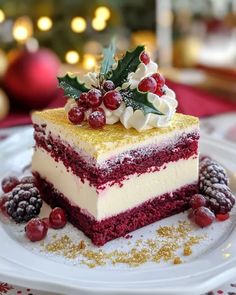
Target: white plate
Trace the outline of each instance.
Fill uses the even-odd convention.
[[[0,275],[1,279],[17,285],[25,286],[41,290],[67,294],[114,294],[189,294],[200,294],[218,286],[236,276],[236,236],[235,229],[236,215],[234,211],[230,220],[222,223],[216,222],[207,229],[201,230],[196,227],[196,231],[209,235],[206,241],[195,248],[195,254],[187,259],[185,263],[178,265],[174,265],[170,263],[160,264],[148,263],[136,268],[125,266],[113,266],[109,264],[105,266],[92,269],[78,263],[78,261],[73,264],[60,257],[49,256],[41,253],[39,243],[33,244],[26,240],[22,231],[23,227],[7,223],[0,223]],[[26,129],[14,135],[0,144],[0,161],[1,165],[0,178],[12,173],[20,173],[25,166],[30,163],[33,142],[31,129]],[[230,172],[232,185],[235,190],[236,176],[236,153],[234,148],[220,141],[214,141],[204,136],[201,140],[201,152],[208,154],[222,163]],[[179,220],[187,219],[186,214],[179,214],[134,232],[131,241],[137,239],[142,235],[146,237],[151,235],[157,226],[165,224],[174,224]],[[111,242],[102,248],[106,250],[123,247],[128,242],[122,238]],[[63,231],[79,238],[83,237],[82,233],[76,230],[69,224]],[[49,233],[48,240],[53,233]]]

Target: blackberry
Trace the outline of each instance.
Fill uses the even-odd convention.
[[[12,217],[12,219],[16,221],[18,223],[26,222],[35,217],[40,213],[40,210],[42,206],[42,200],[39,193],[38,189],[35,187],[33,183],[24,183],[16,186],[9,195],[8,201],[5,204],[8,215]]]
[[[223,184],[227,186],[229,182],[225,169],[218,163],[209,158],[205,157],[200,161],[199,180],[199,187],[201,192],[204,193],[207,189],[207,188],[212,186],[214,184]]]
[[[209,186],[207,187],[204,194],[207,201],[207,207],[208,207],[216,214],[225,214],[231,211],[231,210],[235,203],[235,198],[230,189],[227,185],[220,183],[216,183]]]

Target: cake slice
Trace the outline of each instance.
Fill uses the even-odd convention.
[[[54,109],[34,113],[32,119],[35,131],[34,136],[36,144],[32,164],[32,170],[37,179],[42,198],[53,207],[58,206],[64,208],[71,223],[86,234],[94,244],[100,246],[111,240],[125,235],[139,228],[171,215],[181,212],[188,208],[190,197],[197,192],[198,174],[198,156],[199,122],[197,118],[177,113],[173,115],[171,122],[168,127],[154,128],[140,132],[133,128],[127,129],[119,122],[105,126],[98,130],[93,129],[85,122],[79,126],[71,124],[64,109]]]

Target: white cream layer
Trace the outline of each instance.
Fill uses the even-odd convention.
[[[199,127],[196,123],[196,125],[192,125],[184,129],[167,133],[168,134],[159,134],[142,141],[141,143],[133,144],[133,143],[125,145],[121,147],[115,148],[108,152],[104,153],[97,158],[97,164],[101,164],[105,161],[123,152],[127,152],[131,150],[145,147],[150,145],[154,146],[156,145],[159,149],[170,144],[178,141],[178,139],[186,134],[193,133],[199,133]],[[74,137],[67,133],[63,127],[58,124],[57,125],[47,121],[46,122],[37,116],[38,115],[33,114],[32,119],[34,123],[39,125],[46,124],[45,133],[46,131],[46,137],[51,133],[52,137],[59,138],[64,142],[69,145],[79,153],[84,155],[84,151],[87,151],[87,156],[91,156],[95,151],[95,147],[90,144],[86,142],[80,141],[79,146]]]
[[[75,175],[70,170],[69,172],[61,161],[57,162],[43,149],[37,148],[34,154],[32,164],[32,171],[37,172],[48,181],[53,184],[55,188],[66,196],[73,203],[77,205],[86,212],[97,220],[101,220],[118,214],[132,208],[140,205],[146,201],[168,192],[174,191],[183,186],[198,181],[198,158],[195,156],[186,160],[182,159],[176,162],[169,163],[159,171],[146,173],[139,175],[133,175],[123,182],[122,188],[117,184],[111,186],[107,186],[104,190],[98,191],[86,181],[84,183]]]

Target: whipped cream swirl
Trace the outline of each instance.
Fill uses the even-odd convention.
[[[124,102],[122,102],[119,108],[113,111],[106,108],[104,104],[100,106],[104,109],[106,117],[106,124],[114,124],[119,121],[123,124],[125,128],[134,128],[138,131],[141,131],[153,128],[157,128],[166,127],[170,124],[174,114],[175,114],[178,104],[175,93],[165,85],[162,88],[164,94],[162,96],[149,92],[147,96],[148,101],[158,110],[164,115],[159,115],[150,113],[145,115],[142,110],[134,110],[131,106],[126,107]],[[150,76],[158,71],[158,66],[155,62],[151,61],[146,65],[141,62],[138,67],[136,71],[129,73],[128,77],[127,82],[123,83],[121,87],[117,88],[117,90],[131,88],[129,89],[134,89],[138,87],[139,82],[146,77]],[[98,74],[91,72],[87,74],[80,81],[85,83],[85,86],[89,89],[99,86]],[[64,109],[68,112],[71,107],[75,106],[73,100],[69,100]],[[88,110],[86,113],[86,119],[88,118],[89,112]],[[116,64],[112,67],[115,68]]]

